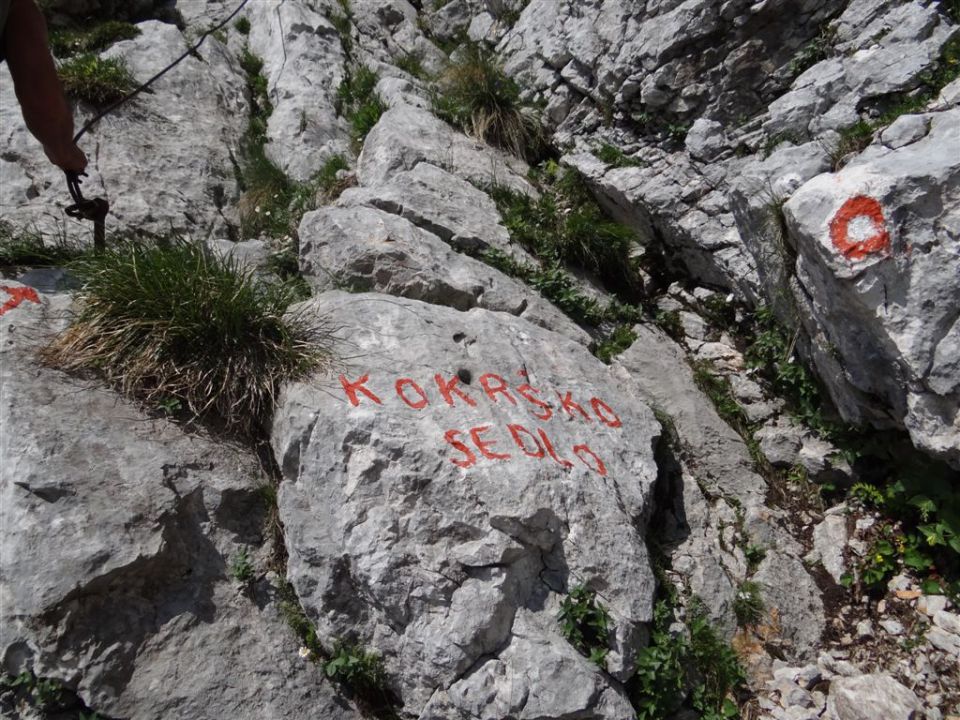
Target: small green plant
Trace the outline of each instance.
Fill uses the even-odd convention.
[[[742,435],[750,435],[750,425],[742,408],[735,399],[729,379],[717,374],[710,362],[701,360],[694,363],[693,368],[694,381],[701,390],[709,397],[721,418],[723,419]]]
[[[168,397],[166,398],[161,398],[157,400],[157,406],[165,415],[174,415],[182,409],[182,402],[177,397]]]
[[[675,310],[667,311],[661,310],[656,313],[654,320],[655,324],[672,338],[678,341],[682,340],[685,336],[684,328],[680,316],[680,310]]]
[[[546,146],[543,129],[534,108],[520,100],[520,87],[502,69],[493,53],[480,44],[468,43],[459,49],[457,57],[438,78],[433,100],[434,111],[438,116],[463,130],[468,134],[486,141],[529,161],[535,161],[544,156]]]
[[[534,175],[542,191],[540,198],[536,199],[500,186],[489,189],[512,240],[548,264],[579,266],[598,275],[605,286],[625,302],[637,301],[642,283],[630,253],[635,241],[634,233],[626,226],[613,222],[605,215],[580,175],[573,169],[561,167],[549,160]]]
[[[761,148],[761,155],[764,160],[782,143],[787,142],[797,144],[801,141],[797,134],[789,131],[784,131],[768,137],[764,142]]]
[[[751,544],[744,547],[744,553],[750,572],[754,571],[762,562],[766,556],[766,549],[759,545]]]
[[[356,69],[348,71],[337,90],[335,105],[337,112],[347,119],[351,127],[351,134],[355,145],[359,147],[370,130],[376,125],[386,108],[375,88],[379,79],[377,74],[366,66],[362,66]]]
[[[733,608],[739,626],[748,627],[756,626],[763,619],[765,607],[761,596],[759,583],[751,581],[745,581],[740,584],[734,599]]]
[[[874,136],[875,126],[864,120],[860,120],[854,124],[840,131],[838,140],[829,150],[832,169],[836,171],[842,168],[852,156],[860,152],[870,144]]]
[[[609,337],[597,345],[595,351],[595,355],[606,364],[609,364],[613,358],[628,349],[636,341],[637,336],[630,325],[619,325],[614,330]]]
[[[328,17],[331,23],[337,31],[340,38],[342,48],[347,57],[351,57],[353,48],[352,31],[352,27],[353,15],[349,0],[337,0],[340,7],[340,12],[333,13]]]
[[[251,24],[248,18],[244,17],[239,17],[234,23],[234,27],[237,31],[239,33],[244,36],[249,35],[251,28]]]
[[[332,656],[324,664],[324,671],[327,677],[338,680],[358,693],[383,692],[386,682],[386,677],[382,659],[377,653],[365,651],[359,646],[337,641]]]
[[[654,611],[654,620],[650,644],[638,653],[635,676],[629,683],[630,696],[637,711],[637,720],[666,720],[688,703],[704,720],[731,720],[740,716],[733,694],[741,688],[745,680],[745,674],[732,648],[722,641],[707,619],[701,604],[693,597],[687,612],[686,635],[669,631],[675,615],[666,599],[658,601]]]
[[[52,30],[49,35],[49,46],[54,56],[58,58],[65,58],[80,53],[94,53],[102,51],[116,42],[134,38],[141,34],[140,28],[124,21],[110,20],[84,28]]]
[[[71,269],[82,285],[78,310],[70,327],[56,338],[45,354],[48,361],[67,370],[94,370],[126,394],[153,404],[165,398],[177,398],[194,417],[215,418],[227,430],[254,437],[264,431],[279,384],[313,370],[324,361],[325,353],[303,321],[283,317],[293,295],[285,284],[264,285],[231,259],[209,256],[198,244],[182,241],[150,246],[129,241],[74,262]]]
[[[230,568],[231,576],[237,581],[244,584],[250,583],[254,576],[254,568],[246,548],[242,548],[232,557]]]
[[[134,89],[135,81],[124,61],[119,58],[102,58],[90,53],[75,56],[60,63],[58,67],[58,74],[65,92],[71,97],[96,105],[108,104],[118,100]]]
[[[615,168],[630,167],[640,167],[645,166],[643,162],[637,158],[627,156],[620,148],[608,143],[603,143],[594,153],[599,160]]]
[[[582,585],[573,588],[561,602],[558,618],[563,636],[582,654],[586,656],[593,662],[604,668],[609,649],[610,633],[610,619],[605,607],[596,600],[596,593]]]
[[[59,681],[53,679],[38,677],[30,671],[24,671],[16,676],[6,675],[0,676],[0,690],[7,690],[12,691],[22,697],[27,697],[32,704],[41,711],[48,711],[58,709],[61,705],[63,686]]]
[[[836,28],[827,24],[821,30],[817,37],[801,47],[790,62],[787,69],[790,76],[795,77],[819,62],[833,55],[836,38]]]
[[[890,539],[881,537],[874,542],[865,557],[860,569],[862,582],[868,587],[872,589],[881,587],[896,571],[898,567],[897,558],[897,550],[894,544]]]

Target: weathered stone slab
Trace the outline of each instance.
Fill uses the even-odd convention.
[[[654,582],[642,536],[656,471],[651,448],[659,427],[628,377],[596,360],[583,347],[507,315],[476,309],[465,312],[382,295],[330,292],[298,306],[296,311],[323,319],[334,331],[335,364],[330,374],[285,389],[275,416],[272,444],[284,474],[280,503],[290,557],[288,573],[325,643],[342,636],[355,637],[382,653],[407,710],[416,715],[437,689],[463,681],[458,707],[474,707],[480,691],[469,682],[478,661],[500,658],[516,691],[545,708],[566,707],[536,717],[568,717],[572,709],[551,699],[566,697],[572,683],[595,687],[576,708],[595,717],[623,717],[623,693],[579,660],[562,673],[538,678],[527,659],[517,665],[503,653],[519,639],[518,614],[523,608],[538,616],[539,628],[529,641],[551,648],[560,637],[555,617],[559,594],[580,583],[595,588],[610,612],[613,626],[609,668],[618,677],[628,676],[651,611]],[[622,699],[601,711],[596,698],[611,694]]]

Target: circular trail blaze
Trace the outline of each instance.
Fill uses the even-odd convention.
[[[889,252],[890,242],[882,207],[878,201],[866,196],[856,196],[847,200],[839,209],[829,224],[831,240],[838,251],[845,257],[852,260],[861,260],[870,255],[880,252]]]

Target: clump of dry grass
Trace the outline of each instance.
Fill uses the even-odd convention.
[[[151,404],[178,407],[229,432],[255,438],[262,434],[272,412],[274,399],[282,383],[302,376],[323,364],[327,355],[318,329],[284,315],[296,292],[286,284],[263,284],[233,260],[208,255],[199,245],[179,240],[168,244],[123,243],[98,254],[79,259],[72,270],[81,283],[75,320],[45,351],[45,360],[66,370],[94,370],[125,394]]]
[[[489,142],[531,162],[543,158],[546,146],[543,128],[534,109],[521,101],[519,85],[505,73],[491,52],[478,44],[468,44],[459,49],[456,57],[438,79],[433,101],[434,112],[440,117],[463,129],[466,133]]]

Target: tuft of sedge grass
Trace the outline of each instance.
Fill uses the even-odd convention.
[[[468,43],[459,49],[456,57],[439,76],[432,103],[434,111],[439,117],[459,127],[468,134],[502,148],[519,157],[531,162],[541,159],[546,154],[546,142],[543,128],[534,109],[521,101],[519,87],[513,79],[507,76],[491,51],[476,43]]]
[[[115,20],[109,20],[86,28],[78,29],[52,30],[49,35],[49,46],[55,57],[64,58],[79,53],[99,52],[109,47],[116,42],[134,38],[140,35],[141,31],[137,26],[127,22]]]
[[[0,221],[0,267],[54,267],[63,265],[83,254],[87,249],[62,234],[48,240],[41,233],[27,230],[16,230],[8,223]]]
[[[119,58],[101,58],[94,54],[86,53],[71,58],[61,62],[58,68],[58,74],[66,94],[76,99],[98,105],[106,104],[118,100],[134,89],[135,81],[124,61]]]
[[[284,316],[294,294],[287,284],[264,285],[232,259],[208,255],[198,244],[177,240],[163,246],[124,242],[97,254],[83,257],[71,266],[81,285],[73,323],[43,352],[46,362],[69,371],[93,370],[126,395],[151,404],[174,397],[195,417],[209,421],[226,431],[254,439],[263,433],[272,412],[274,398],[281,385],[322,366],[327,356],[321,328],[309,327],[302,317]]]

